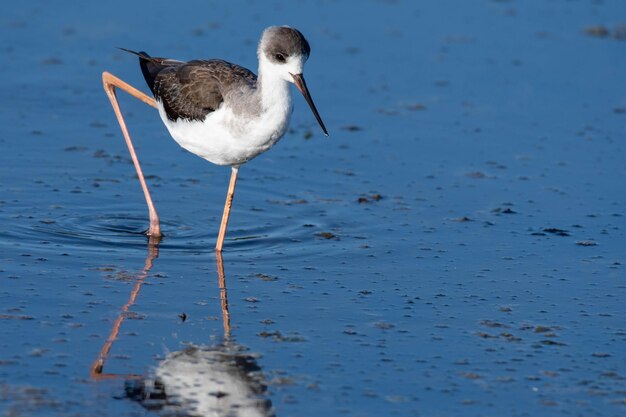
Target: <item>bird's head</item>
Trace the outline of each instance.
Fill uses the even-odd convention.
[[[309,105],[326,136],[329,135],[314,104],[307,87],[303,75],[303,67],[310,54],[310,47],[308,42],[304,37],[301,32],[296,29],[286,26],[273,26],[266,29],[263,33],[258,49],[258,54],[260,69],[265,74],[276,76],[290,83],[294,83]]]

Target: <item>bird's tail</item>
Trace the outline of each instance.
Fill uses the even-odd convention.
[[[160,64],[161,59],[153,58],[149,56],[146,52],[142,51],[138,52],[124,48],[119,47],[117,48],[121,50],[130,53],[139,57],[139,62],[142,73],[147,84],[151,91],[154,92],[155,79],[158,73],[162,68]]]

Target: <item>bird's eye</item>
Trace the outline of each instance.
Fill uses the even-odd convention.
[[[281,53],[276,53],[275,55],[275,59],[279,62],[284,62],[286,61],[285,56]]]

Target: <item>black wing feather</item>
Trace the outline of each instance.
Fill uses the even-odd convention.
[[[184,62],[163,58],[150,57],[146,52],[136,52],[120,48],[138,56],[141,69],[147,84],[157,101],[162,103],[168,119],[175,121],[179,119],[192,120],[204,120],[206,115],[216,110],[225,101],[224,92],[239,84],[255,87],[257,76],[247,69],[237,65],[221,60],[197,60]]]

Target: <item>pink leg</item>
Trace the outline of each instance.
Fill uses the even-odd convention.
[[[238,167],[234,166],[233,165],[232,169],[230,181],[222,219],[216,245],[216,251],[221,252],[223,246],[231,208],[234,195],[238,172]]]
[[[159,218],[155,208],[145,180],[133,145],[116,96],[115,87],[120,88],[128,93],[132,96],[153,107],[157,108],[156,102],[152,98],[111,74],[105,71],[102,76],[103,84],[106,93],[109,98],[125,139],[134,165],[146,200],[149,211],[150,227],[146,234],[155,237],[160,237],[161,235]]]

